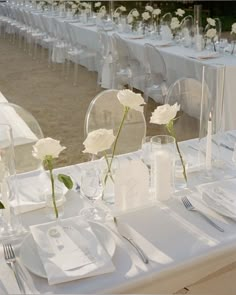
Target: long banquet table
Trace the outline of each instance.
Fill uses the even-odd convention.
[[[236,74],[236,56],[226,55],[221,54],[216,58],[201,60],[193,57],[199,54],[193,49],[180,46],[167,46],[163,47],[158,47],[158,49],[161,53],[165,61],[167,69],[167,82],[169,86],[177,80],[183,77],[194,78],[201,81],[203,64],[215,67],[225,65],[225,74],[224,97],[223,124],[222,128],[226,130],[236,128],[236,122],[234,114],[231,110],[236,108],[236,103],[234,98],[234,94],[236,90],[236,86],[234,82],[234,77]],[[78,40],[92,50],[96,50],[99,43],[98,39],[97,28],[80,24],[81,23],[70,23],[71,27],[76,33]],[[129,39],[130,36],[126,34],[119,34],[127,43],[131,50],[133,55],[144,65],[145,61],[144,45],[147,43],[157,46],[158,42],[149,38],[137,39]],[[103,75],[102,87],[107,88],[110,84],[110,78],[109,71]],[[139,84],[136,84],[137,89],[143,90]],[[114,32],[108,32],[109,36]],[[108,66],[105,70],[108,71]]]
[[[193,58],[197,53],[192,49],[179,46],[171,46],[167,47],[158,47],[165,61],[167,68],[167,81],[169,86],[178,79],[184,77],[194,78],[201,80],[202,69],[203,65],[208,65],[214,67],[221,65],[225,65],[224,103],[223,118],[223,123],[222,128],[226,130],[236,128],[236,122],[233,111],[236,107],[236,103],[234,98],[234,94],[236,91],[236,85],[234,82],[234,77],[236,73],[236,59],[235,55],[226,55],[220,54],[220,56],[216,58],[200,60]],[[66,22],[71,24],[68,26],[74,31],[74,35],[79,44],[86,46],[87,48],[95,53],[99,50],[99,40],[96,26],[87,25],[76,21],[49,14],[47,14],[27,8],[27,11],[33,15],[42,14],[47,20],[45,24],[50,34],[55,35],[56,33],[56,29],[52,21],[54,19],[65,24]],[[144,55],[144,43],[150,43],[156,46],[159,42],[148,38],[132,40],[125,34],[120,34],[123,39],[127,42],[133,53],[140,62],[145,62]],[[110,81],[111,76],[109,72],[109,67],[106,66],[105,72],[102,76],[102,87],[106,88],[110,88]],[[63,40],[67,40],[66,30],[59,30],[59,34],[65,37],[60,36]],[[137,84],[136,87],[142,91],[142,85]],[[112,35],[115,31],[108,31],[108,35]],[[94,65],[94,69],[96,69],[96,65]]]
[[[202,204],[200,195],[193,186],[191,190],[201,209],[210,216],[219,225],[224,228],[224,232],[218,231],[210,225],[199,215],[186,210],[179,197],[192,192],[184,191],[167,201],[151,203],[144,208],[122,214],[119,218],[131,227],[132,236],[149,257],[150,263],[145,265],[131,246],[118,235],[112,221],[103,222],[103,225],[110,229],[116,244],[116,249],[112,260],[115,267],[115,272],[102,275],[55,285],[49,287],[47,280],[31,274],[35,288],[40,293],[66,294],[109,293],[172,293],[183,287],[193,283],[211,273],[229,264],[236,259],[236,241],[235,220],[224,217],[216,213]],[[74,190],[67,195],[64,218],[77,215],[86,204],[85,200],[81,197],[78,191]],[[48,222],[44,209],[34,211],[22,214],[22,222],[26,228],[30,225]],[[90,165],[96,165],[96,161],[62,168],[56,170],[71,175],[75,180],[79,181],[83,167]],[[32,179],[38,175],[37,171],[17,176],[19,183],[24,180],[25,189],[32,184]],[[126,161],[139,157],[140,151],[121,156],[119,160]],[[224,159],[229,163],[232,156],[232,152],[222,147]],[[236,169],[232,166],[229,173],[224,176],[229,178],[236,176]],[[196,176],[189,175],[189,181],[198,184]],[[187,146],[189,152],[194,153],[194,149],[189,148],[192,142],[188,141]],[[12,278],[8,277],[5,281],[10,282]],[[0,258],[4,255],[0,250]]]

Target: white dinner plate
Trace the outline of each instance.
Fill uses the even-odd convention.
[[[123,36],[125,37],[125,38],[133,40],[139,39],[143,39],[144,37],[144,35],[138,35],[128,34]]]
[[[235,213],[227,208],[228,207],[224,206],[224,203],[221,199],[221,201],[216,198],[210,196],[206,193],[203,193],[202,195],[202,199],[207,206],[214,211],[223,216],[228,217],[234,219],[236,219],[236,211]]]
[[[45,273],[44,267],[40,259],[37,249],[37,247],[34,241],[32,234],[29,234],[24,240],[21,246],[20,253],[20,259],[26,268],[34,274],[38,276],[43,278],[47,278],[46,271]],[[113,256],[115,252],[116,245],[111,232],[105,227],[100,224],[93,222],[89,222],[90,225],[94,233],[98,239],[101,244],[104,248],[110,257],[114,257]]]
[[[169,47],[174,45],[175,44],[171,41],[161,41],[154,43],[154,46],[159,47]]]

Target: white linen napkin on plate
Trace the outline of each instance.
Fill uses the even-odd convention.
[[[109,256],[102,246],[93,232],[89,224],[80,217],[75,217],[62,220],[58,223],[54,222],[32,226],[30,228],[37,247],[40,258],[44,266],[47,276],[49,285],[51,285],[83,278],[102,274],[114,271],[114,266]]]

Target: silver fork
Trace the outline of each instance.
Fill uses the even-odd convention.
[[[14,251],[11,244],[3,244],[4,256],[6,262],[12,270],[14,274],[16,280],[21,294],[26,294],[25,288],[17,271],[15,263],[16,263],[16,259]]]
[[[201,211],[195,208],[191,203],[186,196],[184,197],[182,197],[182,201],[187,210],[196,212],[200,214],[206,221],[214,227],[221,232],[224,232],[224,229],[219,226],[215,223],[206,215]]]

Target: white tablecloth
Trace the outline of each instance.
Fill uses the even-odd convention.
[[[49,286],[46,280],[33,275],[32,276],[36,289],[41,293],[51,292],[55,294],[59,293],[63,294],[110,293],[171,293],[204,277],[212,272],[225,266],[236,259],[236,240],[235,221],[222,217],[204,206],[204,210],[226,231],[221,233],[207,223],[201,216],[185,209],[178,196],[164,203],[158,203],[134,212],[127,213],[119,217],[133,228],[132,235],[136,242],[143,248],[150,260],[149,264],[144,264],[131,246],[116,233],[113,223],[109,222],[105,225],[112,230],[116,245],[116,251],[112,260],[117,270],[113,273],[53,286]],[[77,192],[71,192],[65,207],[65,217],[76,215],[85,204]],[[41,223],[47,221],[44,209],[43,209],[21,215],[24,226]],[[78,182],[84,166],[92,163],[86,163],[68,167],[61,168],[57,171],[71,174]],[[223,148],[223,156],[228,162],[232,156],[232,152]],[[199,182],[195,176],[189,178],[190,182]],[[229,176],[234,177],[236,173],[235,167]],[[131,154],[128,156],[136,158],[138,154]],[[194,197],[200,200],[197,191]],[[24,174],[26,180],[28,174]],[[183,192],[181,196],[187,193]]]

